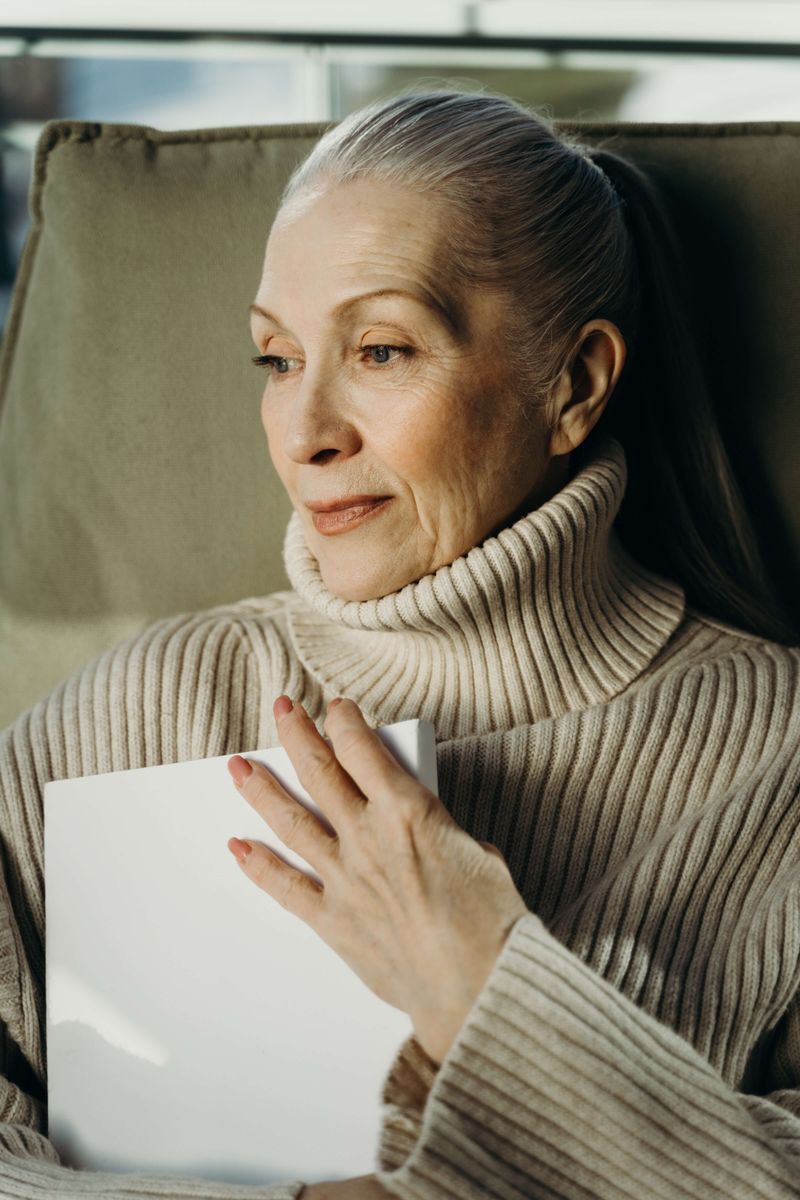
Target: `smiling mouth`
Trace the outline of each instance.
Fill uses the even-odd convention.
[[[312,513],[312,520],[317,531],[325,535],[331,535],[346,532],[384,510],[390,503],[393,497],[386,497],[365,503],[360,503],[333,511]]]

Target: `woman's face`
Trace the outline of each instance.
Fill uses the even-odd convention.
[[[252,314],[252,334],[260,355],[268,356],[261,414],[272,460],[303,525],[305,536],[329,590],[347,600],[363,600],[386,595],[452,561],[558,489],[564,460],[550,459],[543,417],[524,416],[500,346],[507,301],[483,288],[456,293],[442,249],[448,216],[430,198],[379,181],[359,180],[296,201],[279,213],[268,238],[263,273]],[[384,504],[342,510],[338,517],[316,518],[308,502],[332,503],[356,496],[385,497]]]

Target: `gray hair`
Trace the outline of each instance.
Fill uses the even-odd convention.
[[[448,205],[448,243],[442,255],[448,274],[463,291],[476,287],[494,289],[510,298],[505,351],[518,380],[520,398],[530,406],[547,402],[565,363],[577,349],[576,333],[587,320],[601,315],[618,325],[628,344],[635,339],[635,318],[638,311],[636,259],[621,214],[622,201],[584,145],[559,136],[550,122],[507,97],[484,92],[415,90],[374,102],[354,112],[325,133],[287,181],[279,208],[289,207],[296,196],[367,177],[433,195]]]
[[[517,100],[490,91],[413,88],[363,106],[326,131],[288,179],[280,199],[279,214],[305,195],[362,178],[381,180],[428,194],[448,207],[443,255],[447,271],[462,288],[490,288],[508,298],[505,353],[519,384],[519,403],[546,411],[555,385],[578,351],[580,328],[592,319],[603,317],[617,325],[628,347],[625,365],[601,420],[575,458],[589,455],[597,430],[613,431],[626,448],[630,478],[616,527],[630,550],[646,566],[683,584],[690,602],[710,614],[777,641],[796,641],[798,632],[777,599],[778,590],[766,569],[720,433],[684,300],[687,286],[680,244],[660,196],[642,169],[607,148],[587,146]]]

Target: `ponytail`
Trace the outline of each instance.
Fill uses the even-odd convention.
[[[447,206],[446,260],[450,278],[463,289],[496,288],[511,299],[497,352],[508,365],[525,408],[547,412],[553,390],[574,353],[576,336],[587,321],[602,317],[618,325],[628,351],[622,373],[596,429],[612,432],[627,450],[629,483],[615,527],[633,556],[654,571],[681,583],[691,604],[709,615],[775,641],[793,641],[798,634],[779,607],[718,429],[684,300],[688,292],[679,243],[662,202],[645,173],[606,148],[595,149],[557,129],[551,119],[508,97],[487,91],[421,90],[414,88],[364,106],[327,131],[291,175],[280,200],[285,203],[311,185],[371,177],[406,186]],[[595,434],[573,456],[578,463]]]
[[[599,426],[616,437],[625,446],[630,479],[615,527],[632,555],[654,571],[680,582],[692,606],[752,632],[779,642],[796,642],[798,631],[778,602],[720,433],[692,328],[686,317],[688,290],[684,259],[676,233],[650,180],[637,166],[606,149],[587,148],[588,157],[605,173],[620,199],[623,213],[635,247],[638,272],[638,325],[622,375]]]

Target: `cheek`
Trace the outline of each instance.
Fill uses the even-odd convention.
[[[500,428],[495,415],[496,405],[489,393],[472,393],[464,388],[453,394],[436,396],[428,403],[416,406],[410,419],[404,424],[401,435],[395,439],[398,453],[410,470],[448,475],[461,466],[473,472],[477,463],[497,453],[500,443],[505,440],[505,432]]]
[[[292,462],[283,452],[284,431],[275,408],[262,399],[260,414],[262,426],[266,435],[268,448],[272,463],[290,497],[294,496],[292,478]]]
[[[265,390],[261,403],[260,411],[261,423],[267,438],[270,453],[274,461],[283,457],[282,452],[282,447],[284,436],[285,410],[283,416],[281,407],[268,400]]]
[[[426,480],[441,470],[442,456],[447,450],[449,422],[441,420],[442,406],[425,397],[409,405],[407,395],[404,403],[393,416],[373,423],[365,438],[371,457],[384,463],[394,475],[412,485]]]
[[[515,505],[541,472],[539,437],[529,418],[521,415],[493,381],[480,386],[461,389],[438,411],[447,415],[419,423],[399,450],[404,457],[409,478],[417,483],[418,498],[431,523],[438,523],[440,538],[447,522],[462,535],[478,540],[501,513]]]
[[[266,435],[269,451],[274,465],[278,468],[278,462],[275,456],[279,446],[279,440],[275,426],[274,417],[270,414],[266,402],[262,400],[260,412],[262,426]]]

